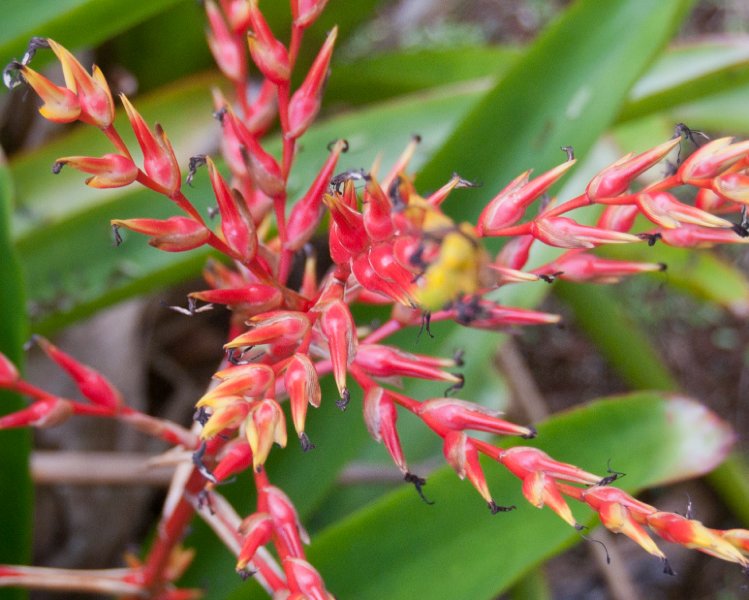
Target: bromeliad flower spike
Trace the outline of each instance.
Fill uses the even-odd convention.
[[[559,461],[540,450],[522,445],[507,449],[473,432],[528,439],[537,436],[533,425],[512,423],[482,405],[452,397],[462,389],[461,359],[428,357],[386,344],[388,337],[405,328],[421,328],[430,336],[430,323],[451,320],[464,327],[501,331],[519,326],[557,324],[558,315],[498,304],[488,293],[509,284],[541,285],[556,278],[609,284],[639,272],[662,270],[665,265],[600,258],[590,251],[600,245],[662,243],[681,247],[748,243],[746,221],[735,223],[725,217],[733,210],[743,212],[748,199],[749,143],[723,138],[703,145],[665,177],[642,188],[637,178],[676,153],[680,135],[640,154],[626,156],[595,175],[581,194],[566,203],[537,202],[576,163],[571,148],[560,165],[532,179],[529,170],[517,176],[487,204],[476,224],[455,222],[441,210],[453,190],[471,185],[456,175],[432,195],[420,195],[407,168],[419,141],[414,138],[390,170],[335,172],[338,161],[349,145],[342,139],[331,143],[316,176],[299,202],[289,206],[287,190],[298,142],[318,113],[337,31],[331,31],[297,90],[291,84],[304,32],[323,11],[325,0],[291,0],[293,20],[288,45],[270,29],[256,0],[205,1],[210,49],[236,91],[233,103],[216,91],[214,98],[230,180],[226,180],[212,157],[193,157],[186,178],[191,182],[205,164],[220,217],[217,227],[207,223],[189,199],[180,166],[164,129],[148,125],[124,94],[120,99],[143,156],[140,164],[115,128],[113,97],[100,69],[90,74],[70,52],[52,40],[34,39],[34,49],[50,48],[62,64],[65,86],[57,86],[31,68],[28,59],[8,65],[4,79],[12,85],[27,85],[42,99],[41,116],[59,122],[79,121],[99,128],[115,148],[103,157],[67,156],[55,162],[55,173],[65,165],[92,175],[85,183],[96,188],[142,185],[172,201],[181,212],[167,219],[116,219],[111,225],[147,235],[155,248],[175,253],[209,245],[227,259],[206,265],[207,289],[190,293],[192,310],[198,301],[227,306],[232,316],[221,364],[208,391],[198,401],[194,431],[134,411],[104,377],[39,337],[39,346],[72,377],[86,401],[57,397],[24,380],[10,361],[0,356],[0,386],[30,398],[29,407],[0,419],[0,427],[51,426],[77,414],[118,420],[194,453],[175,482],[148,556],[119,571],[88,572],[85,582],[71,570],[0,566],[0,585],[88,590],[163,600],[197,597],[198,591],[177,589],[174,584],[190,558],[178,544],[196,511],[237,557],[238,574],[255,577],[273,598],[332,599],[321,575],[306,559],[305,545],[311,542],[289,497],[274,484],[265,464],[274,446],[286,446],[288,426],[282,404],[289,401],[291,422],[304,451],[332,441],[316,438],[307,426],[308,409],[333,400],[344,411],[350,404],[353,385],[363,390],[363,418],[374,441],[383,443],[403,477],[421,493],[426,480],[411,470],[401,443],[397,417],[408,411],[441,439],[446,462],[477,491],[492,513],[515,509],[496,503],[479,458],[484,455],[520,479],[523,496],[536,508],[547,506],[572,527],[581,529],[567,502],[572,499],[590,507],[610,531],[626,535],[672,570],[652,535],[749,568],[749,531],[710,529],[697,521],[644,504],[612,485],[614,480]],[[244,471],[251,471],[257,493],[257,502],[240,517],[217,491],[217,485]],[[413,398],[397,389],[402,377],[438,382],[448,388],[440,398]],[[388,320],[375,327],[358,325],[350,309],[356,303],[392,306]],[[529,250],[540,243],[564,250],[549,263],[529,267]],[[284,141],[280,158],[269,153],[262,136],[277,121]],[[580,224],[569,215],[594,204],[603,208],[596,226]],[[330,261],[309,251],[308,243],[325,227]],[[685,185],[699,190],[698,206],[685,205],[672,190]],[[323,397],[319,379],[332,373],[339,397]],[[300,286],[289,286],[295,256],[305,260]],[[482,242],[486,237],[507,238],[503,249],[494,257]],[[250,57],[263,82],[250,87]],[[643,217],[652,224],[635,231],[636,217]],[[332,266],[318,279],[318,264]]]

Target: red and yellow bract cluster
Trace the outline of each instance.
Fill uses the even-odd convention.
[[[255,576],[274,598],[332,598],[303,550],[309,539],[289,498],[271,482],[264,465],[274,445],[286,446],[287,426],[280,403],[288,399],[294,429],[305,451],[314,447],[306,432],[307,410],[323,402],[319,378],[332,373],[339,393],[338,407],[348,407],[352,382],[363,390],[363,416],[372,438],[384,444],[403,477],[420,491],[425,481],[409,469],[396,426],[399,413],[409,411],[442,439],[445,459],[462,480],[467,477],[493,512],[512,510],[493,501],[479,458],[483,453],[521,479],[523,496],[538,509],[547,505],[572,527],[579,528],[565,497],[592,507],[608,530],[626,535],[670,568],[665,555],[648,534],[749,567],[749,531],[709,529],[697,521],[653,508],[610,485],[616,477],[600,477],[525,445],[506,449],[470,435],[475,431],[530,438],[537,434],[532,426],[511,423],[481,405],[448,396],[462,387],[461,358],[438,358],[410,353],[383,342],[404,327],[428,327],[433,321],[455,321],[462,326],[499,331],[515,326],[557,323],[557,315],[497,304],[485,295],[503,285],[561,280],[612,283],[635,273],[663,270],[664,265],[602,258],[590,252],[599,245],[657,242],[685,248],[749,242],[744,214],[749,198],[749,143],[723,138],[705,143],[663,177],[642,186],[637,179],[676,153],[682,134],[640,154],[625,156],[596,175],[580,195],[562,204],[548,199],[548,191],[576,162],[571,148],[562,164],[532,179],[530,171],[520,174],[486,205],[476,224],[456,223],[440,209],[454,189],[472,185],[456,175],[430,196],[419,196],[407,168],[419,142],[414,138],[390,170],[335,172],[338,161],[349,145],[342,139],[331,143],[317,175],[299,201],[289,207],[287,190],[298,142],[318,114],[337,31],[330,32],[298,89],[291,82],[304,32],[324,9],[324,0],[291,0],[293,22],[288,45],[274,36],[255,0],[207,0],[208,43],[220,69],[235,88],[232,102],[216,90],[213,103],[222,129],[223,157],[232,178],[227,182],[211,158],[199,155],[190,160],[188,184],[205,164],[220,215],[220,227],[212,228],[184,193],[183,174],[163,128],[149,126],[124,94],[120,98],[144,158],[139,165],[114,126],[114,102],[106,80],[97,66],[90,75],[70,52],[52,40],[35,38],[25,58],[5,69],[7,83],[30,86],[43,101],[40,112],[47,119],[63,123],[79,121],[99,128],[115,147],[102,157],[66,156],[55,162],[55,173],[65,165],[92,175],[85,183],[98,189],[140,184],[171,200],[184,213],[165,219],[114,219],[113,227],[146,234],[155,248],[174,253],[209,245],[228,259],[205,266],[208,289],[191,293],[190,301],[226,305],[233,314],[223,362],[210,389],[197,401],[196,428],[192,431],[132,410],[106,379],[41,338],[36,339],[44,351],[72,377],[88,403],[57,397],[23,380],[8,359],[0,359],[0,386],[31,398],[28,408],[0,419],[0,428],[54,425],[75,414],[117,419],[196,453],[178,499],[167,506],[147,560],[103,581],[114,592],[164,600],[197,596],[198,592],[173,587],[187,562],[178,542],[202,497],[218,515],[217,532],[238,558],[237,571]],[[215,490],[215,485],[249,468],[257,489],[257,507],[241,520]],[[415,399],[394,389],[402,377],[446,382],[445,398]],[[58,86],[28,66],[34,52],[49,47],[62,64],[65,86]],[[377,327],[358,326],[349,308],[355,303],[393,305],[389,319]],[[29,567],[1,567],[0,582],[34,586],[34,578],[52,576]],[[527,268],[532,245],[545,244],[565,250],[549,263]],[[280,158],[263,147],[263,136],[278,120],[284,142]],[[595,226],[581,225],[567,214],[592,205],[604,207]],[[329,255],[323,262],[307,245],[326,223]],[[696,205],[683,204],[672,191],[682,185],[697,188]],[[305,259],[300,286],[288,285],[295,256]],[[481,242],[486,237],[508,238],[501,251],[493,257]],[[633,233],[637,216],[647,219],[650,228]],[[318,280],[318,263],[332,265]],[[251,76],[262,78],[259,86],[249,86]],[[57,573],[61,588],[68,584],[63,573]],[[740,212],[738,225],[725,218]],[[277,558],[262,548],[272,543]]]

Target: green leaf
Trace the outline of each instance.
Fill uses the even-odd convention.
[[[132,234],[120,248],[112,248],[109,227],[111,218],[164,217],[178,212],[169,202],[153,193],[134,187],[105,191],[85,188],[80,173],[65,170],[58,176],[44,175],[57,157],[79,153],[104,153],[107,147],[99,132],[88,128],[75,131],[68,139],[58,140],[42,149],[19,159],[13,165],[13,173],[18,183],[19,208],[15,216],[16,241],[24,267],[29,275],[30,300],[35,310],[35,330],[46,331],[57,328],[112,302],[197,274],[206,253],[172,254],[159,252],[147,246],[145,240]],[[409,140],[412,128],[429,131],[414,162],[416,166],[431,154],[476,99],[480,88],[470,87],[420,95],[379,105],[319,123],[303,139],[303,147],[290,179],[291,197],[301,193],[327,157],[326,144],[339,137],[347,137],[351,150],[341,159],[340,170],[369,166],[381,151],[386,165],[394,160]],[[211,122],[206,87],[209,78],[201,77],[171,88],[169,92],[142,99],[137,105],[149,121],[156,115],[162,115],[164,127],[176,147],[181,149],[181,163],[185,164],[189,155],[203,152],[214,143],[218,125]],[[211,196],[206,175],[196,177],[195,189],[185,191],[201,209],[206,207]],[[268,146],[274,151],[280,146],[277,139]]]
[[[4,515],[0,548],[0,564],[28,564],[31,556],[31,530],[33,503],[32,488],[28,465],[31,442],[30,432],[26,429],[3,431],[3,450],[0,454],[0,489],[13,492],[0,494],[0,514]],[[11,244],[9,227],[12,190],[9,172],[3,159],[0,163],[0,258],[0,314],[4,315],[0,320],[0,351],[16,364],[20,366],[23,355],[22,347],[28,335],[24,297],[24,283],[16,254]],[[0,416],[25,407],[21,398],[4,390],[0,390]],[[19,600],[27,597],[27,592],[20,590],[0,589],[0,600]]]
[[[334,64],[326,90],[326,98],[333,104],[341,102],[351,104],[371,103],[390,97],[399,96],[429,88],[442,87],[448,84],[488,77],[495,79],[503,75],[520,53],[518,49],[496,46],[469,46],[454,50],[413,50],[393,52],[351,62],[341,62]]]
[[[530,167],[543,171],[562,161],[560,146],[573,145],[579,156],[584,156],[606,127],[611,124],[625,101],[628,91],[666,43],[691,5],[688,0],[672,0],[655,3],[648,0],[612,1],[584,0],[571,6],[558,21],[548,28],[470,114],[421,173],[418,180],[423,189],[442,184],[454,170],[469,179],[484,181],[484,190],[472,190],[471,203],[462,203],[461,217],[471,219],[477,216],[482,205],[512,178]]]
[[[404,488],[367,507],[316,537],[309,553],[310,561],[320,570],[329,589],[343,598],[371,599],[424,597],[436,600],[458,598],[494,598],[532,567],[581,538],[549,510],[538,511],[524,501],[520,493],[520,483],[496,464],[486,463],[484,467],[499,504],[517,504],[517,511],[491,516],[469,483],[459,481],[453,472],[445,468],[430,478],[427,490],[436,505],[427,507],[410,488]],[[700,405],[682,398],[671,398],[651,393],[643,393],[599,402],[556,416],[539,427],[539,439],[533,443],[559,460],[575,464],[594,472],[602,472],[609,458],[616,469],[627,472],[621,486],[630,491],[711,468],[724,457],[730,434],[727,428]],[[357,568],[351,568],[351,560],[341,560],[341,553],[357,559]],[[588,523],[590,513],[582,510],[579,518]],[[684,463],[684,456],[691,456],[690,462]],[[682,420],[674,417],[689,414]],[[654,559],[653,569],[660,568]],[[702,446],[704,453],[694,452]]]
[[[749,84],[749,47],[744,40],[728,40],[710,41],[674,48],[664,54],[636,84],[631,91],[630,99],[620,114],[618,120],[625,121],[659,111],[670,106],[676,106],[721,92],[731,90]]]
[[[31,3],[27,0],[4,0],[2,8],[3,26],[0,30],[0,59],[6,62],[13,57],[20,58],[23,54],[30,38],[34,36],[50,37],[73,50],[86,46],[97,44],[122,31],[180,2],[187,4],[187,0],[131,0],[125,5],[119,0],[35,0]]]

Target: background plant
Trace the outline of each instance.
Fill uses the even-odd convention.
[[[373,131],[382,132],[386,117],[403,120],[408,131],[420,131],[425,139],[417,159],[424,160],[439,142],[439,132],[432,131],[433,137],[425,134],[417,119],[420,114],[428,124],[438,117],[443,118],[444,133],[470,108],[470,115],[451,140],[429,165],[435,165],[441,160],[443,166],[428,166],[422,172],[419,186],[435,186],[442,182],[446,173],[457,170],[464,176],[484,179],[484,189],[471,191],[471,198],[476,198],[476,209],[483,205],[482,194],[490,194],[507,181],[529,166],[535,166],[539,171],[559,161],[557,146],[573,142],[579,156],[586,156],[585,148],[593,143],[600,131],[612,121],[617,113],[630,121],[631,130],[620,129],[618,134],[633,137],[639,129],[633,124],[636,117],[650,116],[649,124],[654,138],[639,137],[637,142],[628,141],[627,147],[645,148],[654,141],[668,138],[673,121],[686,120],[691,123],[694,119],[682,119],[688,110],[694,111],[702,109],[705,116],[696,126],[722,128],[733,133],[739,132],[741,126],[738,118],[730,124],[717,124],[717,117],[728,119],[726,110],[716,110],[715,102],[729,103],[732,98],[740,98],[740,92],[734,90],[720,98],[702,99],[701,103],[693,103],[694,99],[719,90],[721,86],[732,87],[743,78],[743,57],[740,46],[729,47],[733,53],[726,59],[725,46],[721,46],[719,53],[710,47],[698,49],[706,55],[713,57],[709,67],[699,73],[700,79],[696,79],[688,70],[669,68],[669,72],[678,71],[684,74],[684,79],[668,86],[663,86],[662,79],[654,79],[661,85],[620,111],[624,96],[636,78],[674,28],[678,18],[666,8],[659,9],[623,3],[616,11],[601,15],[588,5],[581,5],[568,14],[567,25],[559,25],[527,52],[524,65],[518,64],[487,98],[479,102],[483,90],[458,90],[448,94],[435,94],[429,112],[424,110],[424,100],[420,99],[412,104],[412,112],[408,112],[409,104],[404,102],[384,108],[380,114],[374,111],[363,112],[364,116],[329,124],[330,129],[311,132],[304,145],[320,147],[340,134],[340,129],[345,129],[347,137],[353,139],[358,118],[366,124],[368,120]],[[20,200],[33,197],[36,209],[23,211],[18,218],[18,250],[30,276],[36,273],[39,279],[31,281],[29,288],[36,297],[32,297],[38,312],[45,318],[37,324],[38,331],[47,331],[106,302],[143,289],[155,281],[163,282],[170,277],[178,278],[190,268],[195,269],[202,263],[202,257],[184,262],[167,263],[149,262],[162,260],[163,256],[144,248],[141,255],[96,255],[94,261],[87,248],[81,249],[85,256],[63,255],[59,250],[69,245],[60,242],[64,239],[82,239],[82,231],[93,245],[94,231],[100,231],[102,247],[108,245],[107,232],[93,225],[109,218],[128,216],[122,209],[125,203],[139,216],[144,214],[137,204],[139,200],[129,195],[108,197],[107,215],[102,210],[90,212],[91,222],[81,218],[81,205],[76,207],[74,202],[62,204],[58,199],[65,191],[58,179],[47,185],[54,186],[45,205],[44,196],[33,189],[33,184],[43,185],[43,178],[23,174],[40,172],[43,163],[45,171],[55,159],[70,153],[70,140],[57,147],[39,151],[35,154],[19,158],[15,165]],[[710,295],[733,310],[741,310],[741,301],[745,302],[745,286],[740,278],[734,274],[720,280],[733,283],[718,288],[712,275],[716,268],[727,269],[710,258],[700,257],[711,265],[702,271],[689,264],[682,274],[674,273],[673,264],[679,259],[670,260],[669,282],[677,282],[702,295]],[[578,77],[578,81],[590,81],[593,65],[601,71],[600,84],[589,91],[593,95],[592,104],[599,110],[586,113],[584,126],[579,120],[572,119],[570,123],[560,125],[557,139],[547,127],[548,120],[559,113],[560,106],[569,108],[571,99],[570,90],[580,90],[570,78]],[[345,99],[345,91],[354,97],[358,90],[387,89],[383,83],[378,86],[367,83],[367,66],[372,69],[374,78],[378,68],[385,72],[380,77],[388,76],[394,69],[386,60],[395,60],[391,56],[378,65],[376,60],[340,67],[345,77],[336,88],[335,69],[328,94],[339,100]],[[338,464],[345,461],[348,455],[336,447],[336,456],[328,467],[318,453],[315,457],[318,469],[314,474],[318,484],[312,487],[301,477],[292,477],[287,489],[293,496],[294,486],[307,496],[313,488],[320,499],[325,497],[325,487],[320,485],[321,474],[328,471],[331,481]],[[403,506],[396,506],[394,499],[386,499],[381,506],[370,510],[368,519],[353,521],[378,531],[386,524],[402,523],[401,519],[413,516]],[[501,561],[495,543],[505,535],[512,537],[512,531],[487,531],[486,554],[493,559],[486,567],[492,574],[487,574],[486,589],[496,591],[497,582],[495,561]],[[661,387],[671,384],[650,360],[646,362],[647,366],[623,367],[640,379],[635,384],[646,387]],[[495,69],[505,57],[514,57],[512,52],[476,49],[467,54],[473,67],[477,62],[488,65],[487,69]],[[60,264],[77,264],[84,270],[73,280],[60,282],[59,278],[48,278],[38,266],[47,266],[48,272],[58,270]],[[574,51],[572,60],[580,61],[581,68],[558,69],[550,73],[548,68],[550,57],[558,55],[561,49]],[[425,548],[435,548],[453,560],[460,552],[452,552],[444,540],[449,540],[455,534],[447,527],[440,529],[445,536],[441,544],[429,543],[419,544],[418,552],[423,554]],[[537,557],[554,552],[549,545],[549,535],[539,536],[545,545],[536,547],[537,554],[514,569],[506,568],[507,579],[522,571]],[[618,31],[621,22],[635,22],[639,17],[651,27],[638,33],[647,39],[647,45],[631,31],[631,39]],[[469,509],[465,517],[472,520],[472,526],[463,521],[455,523],[457,531],[468,532],[471,527],[486,531],[485,518],[481,515],[471,515]],[[513,98],[522,97],[524,93],[544,97],[537,110],[527,111],[527,101],[513,106]],[[67,179],[76,191],[69,197],[82,201],[101,202],[100,197],[88,196],[80,190],[79,179],[73,176]],[[355,146],[347,157],[352,167],[367,166],[372,156],[357,155]],[[456,579],[455,585],[475,585],[481,579],[468,569],[462,569],[463,576]],[[470,348],[483,351],[486,357],[493,351],[495,341],[487,339],[482,345],[476,343],[473,336]],[[476,377],[469,371],[466,378],[470,387],[463,394],[481,396]],[[467,360],[468,369],[482,370],[485,363],[479,351]],[[376,139],[377,143],[360,144],[373,154],[380,149],[388,150],[387,140]],[[203,111],[205,106],[205,81],[196,86],[195,99]],[[187,112],[180,112],[180,119],[193,135],[199,130],[195,121],[187,118]],[[391,548],[389,554],[372,552],[398,565],[404,559]],[[449,351],[460,343],[454,337],[441,334],[439,339]],[[607,22],[617,33],[618,41],[622,46],[618,53],[606,28]],[[397,126],[393,129],[401,129],[400,136],[394,136],[391,148],[399,150],[403,143],[403,126]],[[360,530],[349,529],[349,539],[367,540]],[[127,265],[137,264],[141,270],[135,278],[128,276]],[[664,108],[672,113],[663,121],[651,115]],[[538,515],[527,511],[520,524],[525,530],[529,521]],[[89,153],[94,146],[87,140],[80,140],[80,150]],[[177,147],[176,128],[165,122],[165,126]],[[605,48],[613,64],[603,64],[600,48]],[[408,579],[422,580],[417,570],[410,570],[404,576]],[[455,53],[443,52],[441,58],[444,62],[456,60]],[[497,132],[490,140],[483,140],[480,133],[490,130]],[[413,90],[415,83],[411,79],[401,84],[401,89]],[[594,459],[599,465],[608,451],[602,448]],[[34,213],[43,216],[44,223],[29,223]],[[634,466],[619,466],[629,473],[629,481],[633,481]],[[99,28],[81,27],[79,14],[76,31],[93,31]],[[340,542],[332,541],[330,555],[332,562],[337,555],[334,549]],[[471,503],[468,498],[455,499],[462,508]],[[149,54],[140,48],[140,55],[148,55],[148,61],[154,62],[156,53]],[[587,32],[585,36],[574,37],[575,26]],[[640,347],[637,352],[626,352],[627,356],[642,356],[644,351]],[[501,148],[501,152],[494,153],[483,150],[497,145]],[[118,251],[137,252],[130,249],[132,240]],[[492,483],[495,489],[510,489],[513,485],[508,483],[499,487]],[[413,555],[417,550],[403,547],[404,554]],[[541,145],[529,145],[528,140],[544,140]],[[140,202],[154,204],[150,197],[142,196]],[[578,458],[572,453],[564,458],[578,463]],[[696,64],[692,57],[682,58],[683,63]],[[517,119],[520,108],[524,118],[529,111],[532,118]],[[563,131],[567,125],[574,133],[574,140],[570,140],[570,133]],[[569,39],[579,39],[580,43],[570,48]],[[66,42],[73,47],[90,40]],[[544,522],[544,531],[549,531],[556,526]],[[645,473],[652,474],[654,468],[650,465],[643,468]],[[440,511],[439,504],[446,510],[447,502],[443,499],[435,508]],[[153,112],[161,119],[163,112],[170,113],[171,109]],[[432,52],[432,60],[440,60],[440,52]],[[566,530],[559,529],[561,540],[567,535]],[[20,55],[21,50],[15,49],[7,55]],[[614,360],[617,354],[624,356],[624,352],[612,350]],[[459,156],[466,156],[466,164],[460,164]],[[349,416],[347,423],[353,430],[353,418]],[[346,24],[334,14],[332,19],[342,24]],[[396,578],[392,585],[399,586],[404,584]],[[698,276],[708,273],[707,283]],[[362,102],[361,98],[351,98],[351,103]],[[138,107],[145,112],[147,105],[139,103]],[[403,61],[414,60],[409,56],[398,58]],[[642,434],[643,428],[634,423],[634,427]],[[53,30],[44,34],[59,37]],[[369,92],[361,94],[369,99],[373,97]],[[415,505],[413,511],[421,511],[423,507]],[[430,480],[430,488],[434,489],[431,482],[440,480],[436,477]],[[409,389],[409,393],[416,395],[420,391]],[[350,454],[356,454],[357,448],[351,447]],[[116,276],[124,269],[126,277]],[[624,440],[623,428],[617,434]],[[303,465],[298,465],[299,470],[309,470]],[[685,7],[679,7],[682,14],[686,14]],[[330,419],[337,419],[339,415],[331,414]],[[424,449],[423,454],[428,456],[430,450]],[[312,500],[309,511],[317,503]],[[601,435],[601,440],[606,441],[609,437]],[[528,73],[538,73],[537,79]],[[428,81],[420,85],[430,85],[434,83]],[[329,11],[335,12],[334,2]],[[357,86],[351,85],[350,81],[357,81]],[[430,569],[425,558],[425,569]],[[593,292],[586,291],[588,299]],[[298,182],[303,185],[307,177]],[[599,300],[597,314],[602,305]],[[668,126],[658,125],[668,121]],[[528,290],[524,289],[521,294],[526,295]],[[409,439],[419,439],[409,434]],[[28,36],[24,32],[24,44]],[[476,544],[482,538],[478,534]],[[417,520],[405,521],[415,524]],[[166,22],[173,22],[173,16]],[[484,63],[477,60],[478,55]]]

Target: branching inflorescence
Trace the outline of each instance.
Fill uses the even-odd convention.
[[[487,203],[476,224],[454,222],[440,208],[454,189],[472,185],[456,175],[428,197],[419,196],[406,169],[419,141],[415,138],[387,174],[379,170],[336,172],[337,161],[348,145],[343,139],[330,143],[327,159],[301,199],[289,207],[286,189],[297,142],[317,116],[336,36],[332,30],[298,89],[292,89],[291,78],[305,29],[315,21],[326,3],[320,0],[291,0],[293,23],[288,47],[272,34],[255,0],[207,0],[208,41],[219,67],[234,86],[235,102],[214,91],[215,112],[222,130],[223,156],[232,178],[227,182],[211,158],[201,155],[190,160],[187,184],[206,166],[220,217],[220,227],[213,229],[184,194],[183,175],[163,128],[150,128],[124,94],[120,98],[143,155],[140,166],[114,126],[114,101],[99,68],[90,75],[70,52],[52,40],[35,38],[23,60],[11,63],[4,73],[7,85],[29,85],[42,100],[41,115],[54,122],[82,122],[99,128],[113,142],[113,152],[100,157],[68,156],[56,160],[54,173],[66,165],[90,174],[87,185],[106,189],[138,183],[170,199],[184,214],[166,219],[113,220],[117,242],[120,227],[147,235],[158,250],[181,252],[208,245],[228,259],[206,265],[208,289],[191,293],[188,313],[197,310],[197,302],[226,305],[232,312],[225,358],[208,392],[197,401],[195,432],[132,410],[105,378],[39,337],[42,349],[73,378],[88,403],[57,397],[23,380],[8,359],[0,360],[0,386],[31,398],[29,407],[0,419],[0,427],[50,426],[76,414],[113,418],[195,453],[182,478],[173,487],[153,544],[144,562],[91,576],[86,584],[100,591],[167,600],[197,595],[173,586],[190,556],[177,545],[195,510],[203,515],[237,557],[239,574],[256,576],[269,593],[288,598],[331,598],[321,577],[305,559],[306,533],[289,498],[271,483],[264,465],[273,445],[286,446],[287,428],[280,402],[288,399],[294,429],[305,451],[315,447],[305,431],[307,407],[321,405],[320,376],[332,373],[339,393],[338,407],[347,408],[352,381],[364,391],[363,415],[372,438],[384,444],[403,477],[420,491],[425,481],[410,470],[396,429],[399,412],[409,411],[442,439],[445,459],[462,480],[467,477],[494,513],[515,508],[495,503],[479,460],[481,454],[499,463],[521,480],[523,496],[535,507],[548,506],[573,527],[580,528],[566,501],[570,497],[590,506],[609,530],[628,536],[672,570],[648,530],[667,540],[748,567],[749,531],[711,529],[690,518],[658,510],[611,486],[617,476],[601,477],[522,445],[506,449],[469,435],[471,431],[534,438],[535,428],[508,422],[483,406],[450,397],[417,400],[394,389],[392,383],[404,377],[445,382],[451,393],[461,389],[460,359],[415,355],[383,343],[397,330],[448,320],[467,327],[501,331],[513,326],[557,323],[557,315],[500,305],[485,295],[500,286],[557,279],[610,283],[635,273],[662,270],[665,265],[600,258],[589,251],[601,245],[657,242],[684,248],[748,242],[744,212],[749,200],[749,143],[725,138],[705,142],[663,177],[632,192],[637,177],[675,154],[682,141],[702,142],[681,125],[673,138],[640,154],[626,156],[594,176],[582,194],[565,203],[544,200],[538,214],[524,220],[530,209],[576,163],[571,147],[561,165],[532,179],[527,170]],[[242,520],[215,490],[216,484],[250,468],[257,490],[256,510]],[[74,573],[0,566],[0,585],[82,587]],[[28,66],[35,51],[49,48],[62,64],[65,86],[55,84]],[[376,327],[358,327],[349,307],[355,302],[393,306],[390,319]],[[330,269],[318,281],[316,256],[307,246],[327,216]],[[566,250],[552,261],[528,270],[530,248],[539,243]],[[280,160],[263,148],[262,139],[277,117],[284,141]],[[593,204],[603,207],[596,226],[581,225],[567,214]],[[306,257],[300,286],[293,288],[287,284],[295,255]],[[681,202],[671,191],[683,185],[698,189],[694,206]],[[493,258],[481,243],[487,236],[508,238],[502,250]],[[246,48],[263,82],[251,95]],[[644,232],[632,233],[639,215],[652,223]],[[724,217],[741,212],[738,224]],[[262,547],[274,546],[277,559]]]

